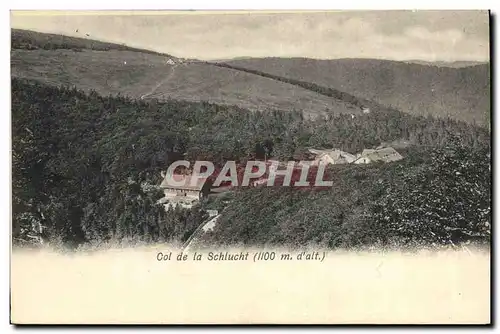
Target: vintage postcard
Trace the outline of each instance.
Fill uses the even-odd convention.
[[[11,323],[20,324],[490,324],[491,163],[490,18],[489,11],[405,11],[11,11],[11,118],[12,122]]]

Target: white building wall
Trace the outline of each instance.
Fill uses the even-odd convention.
[[[371,163],[371,160],[367,157],[362,157],[353,162],[356,164],[367,164]]]

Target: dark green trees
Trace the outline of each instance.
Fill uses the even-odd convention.
[[[485,148],[473,150],[458,143],[443,148],[432,150],[430,163],[425,165],[410,174],[403,170],[399,170],[402,179],[396,184],[386,184],[385,194],[376,205],[374,218],[380,228],[387,232],[384,238],[392,238],[405,245],[410,245],[415,242],[431,244],[452,245],[467,241],[473,241],[485,243],[489,242],[491,221],[491,179],[489,150]]]

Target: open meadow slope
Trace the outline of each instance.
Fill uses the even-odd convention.
[[[115,95],[119,94],[135,98],[179,99],[193,101],[206,101],[219,104],[234,105],[251,110],[301,110],[306,116],[324,113],[348,113],[357,114],[361,113],[360,108],[346,102],[322,95],[307,89],[268,78],[227,68],[215,67],[202,62],[190,61],[179,62],[177,58],[148,51],[128,49],[124,46],[97,42],[93,45],[90,41],[82,42],[74,38],[64,39],[60,36],[52,39],[53,35],[30,32],[22,34],[14,29],[12,38],[11,71],[13,77],[35,80],[48,84],[73,86],[86,91],[93,90],[102,95]]]

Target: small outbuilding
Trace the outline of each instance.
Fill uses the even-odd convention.
[[[374,162],[379,161],[387,163],[401,160],[403,158],[394,148],[390,147],[384,147],[386,148],[369,149],[365,149],[358,157],[354,162],[356,164],[366,164]]]

